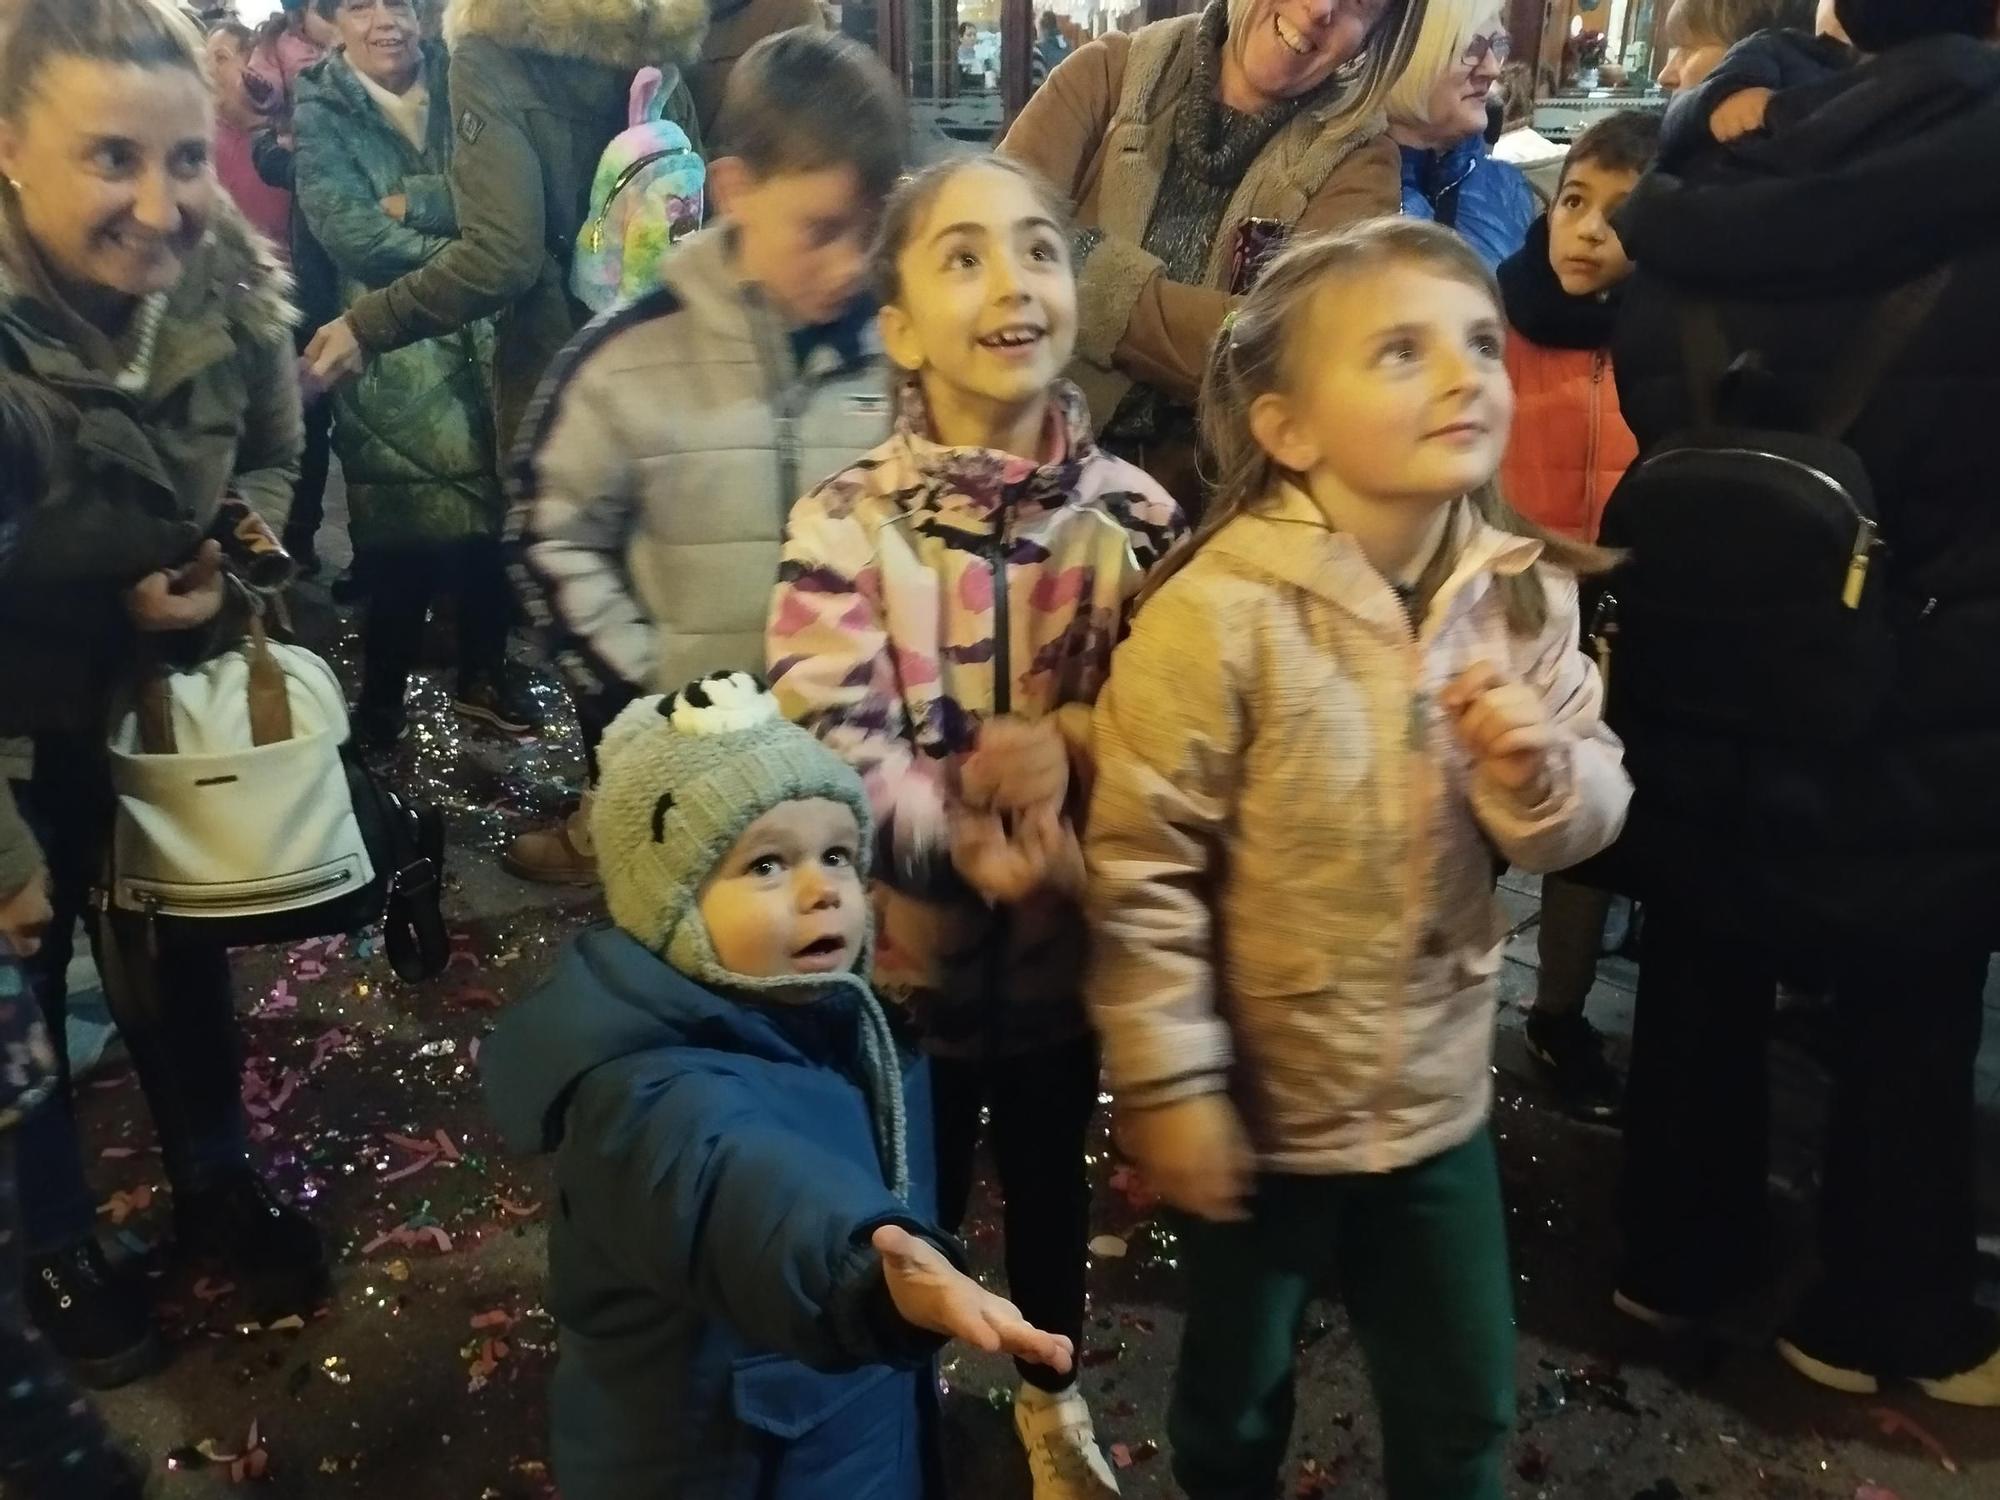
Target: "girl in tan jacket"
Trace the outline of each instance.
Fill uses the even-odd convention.
[[[1192,1500],[1271,1491],[1289,1434],[1293,1340],[1308,1297],[1329,1271],[1342,1289],[1383,1411],[1385,1487],[1392,1500],[1499,1500],[1501,1446],[1513,1419],[1511,1305],[1497,1173],[1487,1128],[1495,982],[1504,927],[1492,891],[1499,866],[1561,870],[1611,842],[1630,797],[1617,742],[1602,726],[1596,669],[1579,652],[1575,573],[1600,565],[1595,550],[1540,534],[1506,509],[1493,487],[1513,409],[1503,358],[1506,323],[1490,271],[1451,232],[1414,220],[1385,220],[1288,249],[1220,336],[1201,417],[1223,471],[1217,508],[1178,569],[1143,603],[1095,713],[1096,787],[1085,838],[1097,951],[1087,990],[1131,1152],[1168,1202],[1184,1212],[1190,1310],[1169,1426],[1178,1479]]]

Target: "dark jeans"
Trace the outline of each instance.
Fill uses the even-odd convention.
[[[1177,1216],[1186,1273],[1188,1314],[1168,1420],[1176,1478],[1191,1500],[1271,1500],[1294,1420],[1297,1334],[1311,1298],[1331,1283],[1338,1289],[1365,1359],[1382,1421],[1386,1494],[1393,1500],[1501,1500],[1504,1447],[1515,1418],[1511,1284],[1497,1166],[1490,1134],[1483,1128],[1472,1140],[1401,1170],[1378,1174],[1261,1177],[1248,1222],[1217,1223]]]
[[[942,1227],[956,1235],[969,1205],[983,1110],[990,1108],[990,1141],[1004,1200],[1005,1261],[1010,1295],[1030,1324],[1070,1338],[1081,1356],[1086,1297],[1085,1282],[1090,1193],[1083,1156],[1099,1089],[1099,1060],[1094,1038],[991,1060],[932,1059],[939,1209]],[[1049,1392],[1064,1391],[1075,1384],[1075,1372],[1063,1377],[1041,1365],[1017,1363],[1022,1379]]]
[[[330,469],[333,408],[331,397],[323,397],[306,405],[303,411],[305,440],[299,477],[295,484],[284,532],[287,549],[310,546],[323,523],[325,491]]]
[[[247,1163],[247,1130],[241,1102],[241,1054],[226,949],[219,946],[168,946],[150,957],[142,926],[120,919],[110,942],[96,944],[108,1003],[139,1076],[158,1134],[169,1181],[179,1190],[199,1188]],[[101,872],[111,823],[111,793],[101,747],[91,736],[39,736],[32,781],[13,787],[49,866],[54,917],[41,951],[24,964],[62,1066],[62,1087],[16,1131],[22,1217],[30,1253],[57,1249],[92,1233],[96,1217],[73,1110],[65,1034],[67,1004],[66,973],[73,951],[73,934]],[[126,971],[138,982],[119,982]]]
[[[433,600],[442,585],[451,585],[457,592],[457,670],[460,686],[496,677],[503,665],[514,607],[496,538],[476,538],[451,546],[365,552],[357,560],[357,573],[367,592],[363,645],[362,706],[391,716],[402,709],[408,679],[419,662],[425,627]]]
[[[1834,967],[1835,1073],[1820,1204],[1818,1285],[1792,1324],[1791,1335],[1811,1356],[1879,1375],[1940,1376],[1970,1368],[1995,1351],[1993,1324],[1975,1312],[1974,1081],[1989,955],[1970,948],[1962,952],[1842,952]],[[1670,1312],[1706,1314],[1755,1284],[1764,1272],[1769,1113],[1768,1049],[1777,969],[1758,945],[1711,931],[1697,913],[1657,903],[1649,908],[1627,1097],[1626,1158],[1620,1198],[1626,1248],[1620,1287],[1644,1303]]]
[[[30,1500],[90,1500],[109,1493],[128,1473],[97,1411],[71,1379],[58,1356],[34,1328],[22,1303],[24,1245],[15,1186],[14,1132],[0,1131],[0,1413],[0,1480]]]
[[[1581,883],[1558,873],[1544,878],[1538,941],[1539,980],[1533,1013],[1550,1019],[1581,1014],[1594,983],[1612,897],[1610,893]]]

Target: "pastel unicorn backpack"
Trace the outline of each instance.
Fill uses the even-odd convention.
[[[705,166],[682,127],[663,117],[669,93],[662,70],[651,66],[636,74],[630,92],[629,127],[608,143],[593,178],[588,217],[577,236],[571,276],[572,293],[595,313],[660,285],[660,265],[672,244],[699,229],[704,215]]]

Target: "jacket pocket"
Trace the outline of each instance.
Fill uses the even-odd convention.
[[[822,1373],[781,1355],[758,1355],[735,1360],[730,1371],[734,1414],[745,1428],[771,1441],[760,1445],[758,1494],[780,1500],[805,1500],[837,1494],[844,1500],[914,1500],[922,1491],[922,1457],[917,1404],[912,1382],[933,1378],[926,1370],[913,1373],[876,1365],[843,1374]]]
[[[792,1443],[830,1422],[851,1404],[892,1379],[898,1372],[882,1365],[839,1374],[815,1371],[784,1355],[759,1355],[742,1358],[732,1363],[732,1398],[737,1418],[750,1428]]]

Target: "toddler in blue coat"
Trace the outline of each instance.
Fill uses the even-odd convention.
[[[806,732],[787,723],[755,677],[725,673],[627,707],[605,735],[592,827],[613,925],[587,930],[566,949],[547,984],[503,1020],[481,1057],[487,1102],[514,1149],[554,1153],[558,1193],[551,1212],[549,1305],[561,1330],[552,1394],[553,1467],[566,1500],[923,1500],[936,1496],[934,1355],[947,1337],[1066,1369],[1074,1351],[963,1274],[954,1242],[933,1224],[927,1073],[899,1050],[867,981],[870,926],[864,883],[871,840],[868,800],[856,774]]]

